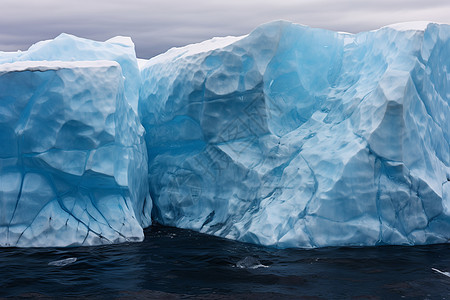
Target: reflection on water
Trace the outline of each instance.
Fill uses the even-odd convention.
[[[315,297],[319,299],[346,299],[350,298],[393,299],[397,298],[420,299],[450,299],[450,278],[442,274],[450,271],[450,244],[414,247],[329,248],[309,250],[281,250],[241,243],[203,235],[190,231],[158,226],[154,226],[146,230],[146,240],[142,243],[89,247],[36,249],[0,248],[0,297],[59,297],[64,296],[122,298],[163,298],[167,299],[186,298],[230,299],[241,298],[254,299]]]

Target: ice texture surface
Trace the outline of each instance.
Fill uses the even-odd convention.
[[[318,247],[340,245],[419,244],[448,242],[450,235],[450,127],[449,114],[450,26],[434,24],[397,25],[355,35],[316,29],[281,21],[262,25],[247,36],[223,38],[171,50],[140,65],[142,81],[139,104],[139,117],[146,130],[146,141],[148,152],[150,191],[154,203],[153,216],[160,223],[247,242],[283,247]]]
[[[134,111],[126,100],[122,70],[119,63],[112,61],[19,61],[11,63],[0,64],[0,246],[52,246],[91,245],[116,242],[141,241],[144,237],[142,227],[149,226],[152,203],[148,193],[147,166],[147,152],[143,135],[144,131]]]

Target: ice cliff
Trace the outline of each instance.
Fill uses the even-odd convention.
[[[142,228],[150,224],[150,212],[156,222],[242,241],[280,247],[316,247],[340,245],[419,244],[448,242],[450,235],[450,26],[434,24],[402,24],[356,34],[338,33],[280,21],[262,25],[247,36],[219,38],[171,50],[148,61],[136,60],[133,43],[128,38],[118,37],[102,43],[86,40],[63,34],[54,40],[41,42],[22,52],[0,54],[0,246],[49,246],[82,245],[139,240],[143,239]]]
[[[450,26],[433,24],[410,30],[411,24],[393,26],[354,35],[310,28],[285,22],[274,22],[259,27],[249,35],[238,38],[222,38],[171,50],[150,60],[142,69],[142,84],[139,103],[139,115],[145,130],[149,156],[150,192],[154,202],[154,219],[163,224],[195,230],[241,241],[281,247],[317,247],[339,245],[420,244],[447,242],[450,237],[450,177],[449,160],[450,122],[449,115]]]
[[[53,246],[86,245],[143,240],[143,228],[151,223],[150,215],[152,203],[148,193],[147,168],[147,153],[143,135],[144,131],[134,111],[127,100],[138,94],[135,90],[128,92],[124,85],[124,76],[131,73],[123,70],[117,62],[111,60],[75,61],[82,58],[89,59],[98,57],[119,58],[127,55],[128,49],[117,49],[107,52],[113,46],[106,43],[101,47],[93,47],[94,42],[63,35],[54,40],[39,44],[15,58],[16,62],[0,63],[0,246]],[[138,74],[136,58],[123,66],[135,64],[134,73]],[[27,59],[47,59],[44,61],[31,61]],[[128,86],[140,86],[132,82]],[[47,61],[60,59],[68,61]]]

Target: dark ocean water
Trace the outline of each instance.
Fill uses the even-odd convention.
[[[413,247],[331,248],[308,250],[281,250],[231,241],[200,234],[190,231],[158,226],[154,226],[146,230],[146,240],[141,243],[91,247],[34,249],[0,248],[0,297],[43,298],[74,297],[78,298],[175,299],[181,298],[204,299],[450,299],[450,278],[433,270],[450,271],[450,244]]]

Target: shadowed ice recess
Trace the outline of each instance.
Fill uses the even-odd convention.
[[[428,23],[399,24],[357,34],[340,33],[279,21],[262,25],[246,36],[219,38],[171,50],[147,61],[136,59],[133,44],[129,38],[119,37],[101,43],[63,34],[55,39],[34,44],[27,52],[0,53],[0,246],[53,246],[86,245],[143,240],[143,230],[151,221],[237,240],[282,248],[394,244],[411,245],[449,242],[450,234],[450,25]]]

